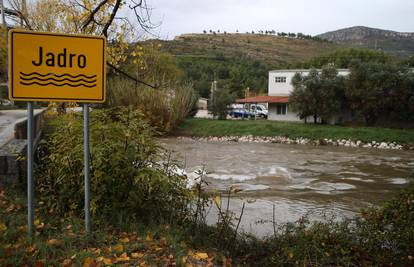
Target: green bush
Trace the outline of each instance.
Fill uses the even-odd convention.
[[[194,91],[191,83],[173,82],[165,83],[162,88],[157,89],[149,88],[145,86],[135,84],[129,80],[123,79],[119,77],[113,77],[109,80],[108,105],[112,107],[131,106],[141,111],[152,126],[156,127],[157,131],[168,132],[172,130],[187,117],[195,105],[198,98]]]
[[[91,209],[93,214],[99,217],[118,221],[127,217],[142,220],[160,221],[180,215],[180,211],[186,209],[190,194],[186,187],[186,178],[178,175],[172,171],[175,167],[166,158],[166,154],[155,142],[153,138],[154,131],[143,119],[139,112],[125,108],[104,110],[96,110],[91,113],[90,133],[91,147]],[[41,144],[38,150],[38,156],[36,180],[39,198],[49,210],[53,210],[62,214],[82,214],[84,202],[83,145],[82,121],[80,114],[72,114],[53,118],[48,124],[54,129]]]

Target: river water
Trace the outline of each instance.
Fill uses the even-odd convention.
[[[414,164],[414,153],[410,151],[367,149],[326,146],[294,145],[259,143],[210,142],[187,139],[168,138],[160,140],[166,148],[173,151],[173,157],[181,162],[190,179],[197,177],[194,172],[204,168],[206,172],[205,177],[209,184],[207,189],[224,193],[231,187],[242,190],[230,199],[230,208],[236,215],[240,214],[241,207],[245,202],[245,208],[240,227],[245,231],[261,236],[273,233],[273,216],[276,223],[294,222],[306,215],[312,220],[323,220],[333,216],[337,219],[350,218],[356,215],[360,209],[380,204],[384,201],[391,198],[401,189],[405,187],[413,176]],[[217,213],[213,208],[207,216],[212,223],[216,219]]]

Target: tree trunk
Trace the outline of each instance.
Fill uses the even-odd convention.
[[[314,120],[314,124],[317,124],[317,115],[315,115],[313,116]]]

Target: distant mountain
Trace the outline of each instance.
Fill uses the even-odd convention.
[[[366,27],[362,26],[355,26],[325,33],[318,35],[320,38],[339,44],[356,47],[361,47],[373,49],[378,49],[395,54],[402,57],[405,57],[414,55],[414,32],[399,32]]]

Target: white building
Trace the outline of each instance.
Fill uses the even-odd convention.
[[[269,120],[286,121],[302,121],[297,115],[297,114],[289,109],[289,102],[288,97],[294,88],[292,84],[292,79],[297,72],[305,76],[309,74],[310,70],[304,69],[293,69],[291,70],[273,70],[269,71],[268,89],[268,93],[269,99],[284,99],[281,97],[287,97],[285,101],[274,101],[273,103],[269,102],[269,106],[268,117]],[[338,74],[345,76],[351,72],[347,69],[338,69]]]

